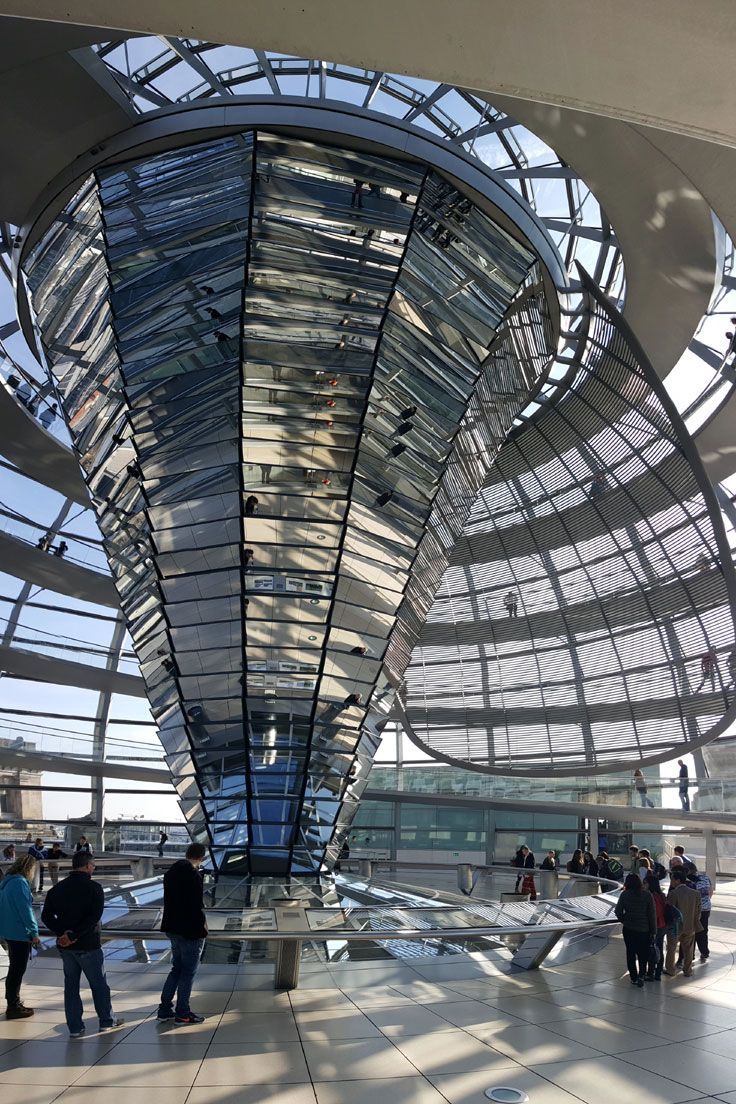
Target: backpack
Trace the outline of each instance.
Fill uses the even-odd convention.
[[[610,858],[607,863],[608,873],[613,880],[620,880],[623,874],[623,866],[616,858]]]
[[[680,910],[669,902],[665,907],[664,913],[666,925],[666,932],[668,936],[678,937],[683,926],[683,916]]]
[[[666,875],[667,871],[661,862],[655,861],[653,865],[653,873],[655,877],[659,880],[663,879]]]

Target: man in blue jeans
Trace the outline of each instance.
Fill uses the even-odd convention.
[[[203,1023],[204,1018],[190,1010],[190,997],[194,978],[207,934],[207,928],[203,902],[203,883],[199,869],[206,856],[206,848],[201,844],[192,842],[187,849],[185,858],[174,863],[164,875],[164,907],[161,927],[171,942],[172,966],[162,990],[158,1012],[159,1021],[173,1020],[179,1025]]]
[[[43,906],[41,918],[46,927],[57,935],[56,945],[62,956],[64,972],[64,1000],[66,1021],[72,1039],[85,1035],[80,987],[81,975],[85,976],[90,987],[101,1033],[125,1022],[113,1015],[110,990],[105,975],[100,933],[100,922],[104,907],[104,893],[100,884],[91,879],[96,865],[87,852],[78,852],[73,855],[71,874],[50,889]]]

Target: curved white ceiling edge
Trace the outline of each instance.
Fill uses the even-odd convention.
[[[636,0],[590,6],[589,0],[529,0],[523,5],[508,4],[508,0],[456,0],[452,5],[434,0],[371,0],[320,0],[319,6],[298,0],[248,0],[222,0],[205,6],[198,0],[127,0],[121,7],[106,0],[66,0],[61,13],[58,0],[0,0],[0,13],[25,18],[99,26],[134,32],[171,35],[281,51],[306,57],[324,57],[362,67],[396,72],[548,103],[731,144],[736,144],[736,86],[731,76],[736,47],[736,11],[731,0],[649,0],[645,6]]]

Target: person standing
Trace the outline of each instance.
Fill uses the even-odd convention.
[[[547,853],[545,858],[540,865],[540,870],[558,870],[557,856],[554,850],[549,850]]]
[[[690,811],[689,786],[689,775],[688,768],[682,759],[678,761],[679,769],[679,795],[683,811]]]
[[[629,858],[630,856],[629,872],[638,874],[640,865],[639,858],[639,847],[632,844],[629,848]]]
[[[615,909],[615,914],[622,924],[626,955],[627,966],[632,984],[643,988],[651,953],[651,945],[656,939],[656,911],[652,894],[646,891],[638,874],[631,873],[626,876],[623,890],[618,899]]]
[[[700,894],[701,902],[700,924],[702,931],[696,931],[695,942],[700,955],[700,962],[706,962],[710,955],[709,942],[709,922],[712,905],[711,900],[714,888],[711,878],[704,872],[698,871],[696,864],[691,864],[688,873],[688,884]]]
[[[671,872],[673,868],[684,867],[685,871],[689,872],[693,869],[695,865],[690,857],[686,855],[684,848],[680,845],[673,847],[673,855],[669,863]]]
[[[645,888],[651,895],[655,905],[656,923],[656,933],[654,945],[650,949],[650,956],[647,967],[646,980],[651,981],[661,981],[661,975],[664,962],[664,942],[666,930],[666,919],[665,915],[666,899],[660,885],[659,879],[654,874],[648,874],[644,881]]]
[[[46,853],[42,837],[37,837],[34,843],[29,847],[28,852],[36,861],[37,864],[38,884],[33,888],[39,892],[43,890],[44,868],[43,861],[46,857]]]
[[[654,808],[654,803],[647,797],[648,789],[646,781],[640,768],[636,768],[633,775],[633,780],[636,791],[639,796],[642,807]]]
[[[82,835],[77,842],[75,848],[75,854],[79,853],[83,853],[90,857],[92,856],[92,851],[91,846],[86,836]]]
[[[185,858],[174,863],[164,874],[164,904],[161,928],[169,938],[172,955],[172,966],[161,993],[158,1015],[158,1021],[175,1020],[176,1024],[198,1024],[204,1022],[204,1017],[193,1012],[190,1006],[191,991],[207,933],[207,926],[203,903],[203,882],[199,871],[207,853],[203,844],[191,842],[186,851]]]
[[[701,894],[686,884],[687,876],[685,869],[678,868],[671,871],[670,888],[667,898],[667,903],[674,906],[682,916],[682,927],[679,934],[679,940],[668,935],[664,973],[671,977],[675,975],[675,959],[678,943],[682,954],[683,976],[691,977],[696,934],[703,929],[700,922],[701,908]]]
[[[165,844],[167,843],[168,839],[168,834],[163,830],[161,830],[159,839],[157,847],[159,857],[163,857]]]
[[[509,590],[505,595],[503,599],[503,603],[506,609],[509,618],[516,618],[518,615],[518,595],[513,590]]]
[[[100,923],[104,908],[104,893],[101,885],[91,879],[96,865],[91,856],[83,850],[79,850],[72,856],[72,872],[48,892],[42,909],[41,918],[46,927],[57,936],[56,945],[61,955],[64,972],[64,1004],[66,1021],[71,1038],[80,1038],[86,1031],[83,1018],[84,1009],[80,994],[80,981],[83,973],[89,984],[101,1032],[123,1025],[123,1019],[114,1016],[110,990],[105,974],[103,953],[101,948]]]
[[[68,857],[66,852],[63,851],[58,841],[54,841],[47,853],[47,863],[50,879],[52,886],[58,884],[59,864],[60,860]]]
[[[583,855],[584,873],[589,876],[594,877],[598,877],[600,872],[599,864],[590,851],[584,851]]]
[[[570,861],[566,865],[567,873],[576,874],[585,874],[585,866],[583,858],[583,853],[582,849],[575,849]]]
[[[37,923],[33,911],[31,886],[38,860],[28,854],[16,860],[8,870],[6,875],[0,882],[0,935],[7,945],[9,964],[5,981],[6,1015],[7,1020],[28,1018],[34,1014],[34,1009],[24,1006],[20,997],[21,984],[30,958],[32,948],[40,943]]]
[[[511,863],[519,869],[516,882],[515,892],[529,893],[532,901],[536,900],[537,896],[533,873],[535,865],[535,859],[533,854],[526,845],[522,845],[517,851],[515,856]]]

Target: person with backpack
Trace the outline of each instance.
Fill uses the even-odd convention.
[[[700,919],[701,931],[696,931],[695,938],[696,946],[700,954],[700,962],[706,962],[710,955],[709,944],[709,922],[712,905],[711,899],[714,889],[711,879],[705,872],[698,871],[696,864],[691,864],[692,869],[688,873],[688,885],[698,892],[701,898],[701,908]]]
[[[599,876],[605,879],[619,882],[623,881],[624,873],[623,867],[620,861],[614,857],[610,857],[607,852],[601,851],[597,857],[599,869]]]
[[[638,874],[631,873],[625,878],[624,887],[615,907],[615,914],[622,924],[624,941],[626,948],[626,962],[632,984],[642,989],[651,955],[651,946],[655,942],[657,933],[655,904],[651,893],[646,891]]]
[[[664,943],[667,925],[665,913],[667,905],[666,898],[661,888],[659,880],[654,874],[649,874],[644,881],[645,888],[651,895],[655,905],[656,923],[656,933],[654,943],[650,949],[650,956],[645,977],[646,981],[660,981],[664,962]]]

